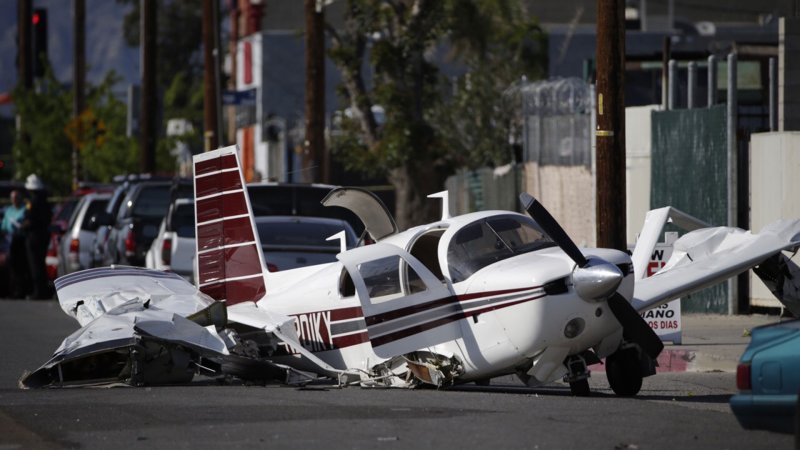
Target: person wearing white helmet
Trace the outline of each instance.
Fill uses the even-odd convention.
[[[33,288],[30,298],[35,299],[47,299],[53,297],[47,278],[45,262],[47,247],[49,243],[50,226],[52,211],[47,199],[47,194],[44,183],[36,174],[31,174],[26,179],[25,188],[30,192],[31,196],[22,227],[25,234],[26,244],[26,251]]]

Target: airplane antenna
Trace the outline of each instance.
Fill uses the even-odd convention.
[[[327,238],[326,241],[331,241],[337,239],[339,239],[340,243],[340,252],[344,252],[347,250],[346,241],[346,235],[344,230],[341,231]]]
[[[442,215],[441,220],[446,220],[452,217],[449,210],[449,194],[447,190],[436,193],[426,196],[429,198],[442,198]]]

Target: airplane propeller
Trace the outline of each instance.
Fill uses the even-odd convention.
[[[622,326],[625,339],[637,343],[654,361],[663,348],[663,344],[658,336],[624,297],[616,291],[624,277],[619,268],[608,262],[596,257],[586,258],[560,225],[544,207],[541,203],[527,193],[522,193],[519,198],[526,211],[558,246],[575,262],[576,266],[572,274],[572,280],[576,293],[582,298],[589,301],[597,301],[605,299],[612,312]]]

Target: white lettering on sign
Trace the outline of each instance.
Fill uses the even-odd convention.
[[[680,299],[676,299],[668,303],[641,313],[641,315],[651,328],[665,341],[669,341],[679,344],[681,341],[681,316]],[[677,233],[671,232],[665,233],[665,242],[656,244],[646,271],[646,277],[654,275],[664,267],[671,256],[672,252],[672,244],[677,238]]]

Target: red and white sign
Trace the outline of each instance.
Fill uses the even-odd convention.
[[[680,298],[668,303],[641,313],[641,315],[650,326],[659,336],[663,341],[675,344],[681,344],[682,327],[681,326],[681,309]],[[664,267],[671,255],[674,241],[678,238],[678,232],[666,232],[664,242],[656,244],[647,269],[646,276],[652,276]]]

